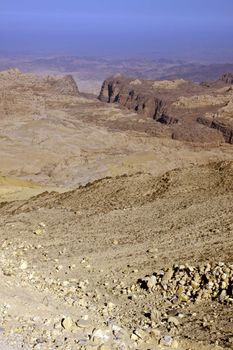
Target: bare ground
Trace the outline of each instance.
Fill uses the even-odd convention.
[[[2,205],[0,222],[1,232],[1,254],[3,282],[11,289],[14,284],[14,292],[5,292],[9,298],[10,309],[2,317],[3,326],[6,330],[19,328],[22,341],[31,348],[36,341],[49,326],[43,324],[47,318],[53,324],[67,314],[76,319],[85,314],[89,315],[91,324],[102,326],[107,322],[115,322],[125,328],[130,335],[137,329],[149,330],[152,325],[148,315],[154,310],[158,310],[162,315],[156,327],[165,335],[170,335],[177,340],[180,349],[213,348],[217,346],[232,349],[232,305],[215,301],[202,301],[197,304],[191,302],[173,305],[167,300],[162,302],[160,297],[140,289],[136,281],[161,269],[177,264],[190,264],[194,266],[208,262],[215,263],[222,262],[232,264],[233,230],[232,208],[233,172],[233,163],[230,161],[170,171],[159,177],[145,174],[107,178],[73,191],[62,194],[50,193],[42,194],[27,201],[14,202]],[[69,341],[65,346],[64,339],[59,348],[80,349],[73,339],[79,335],[71,332],[68,336]],[[177,328],[169,328],[168,316],[182,314]],[[135,341],[133,348],[156,349],[146,345],[146,341]],[[52,336],[42,342],[41,349],[54,349],[49,340]],[[20,325],[12,326],[15,312],[24,328],[20,329]],[[85,289],[77,287],[78,283],[87,279]],[[44,223],[42,232],[35,235],[34,231],[40,227],[40,223]],[[112,302],[115,306],[111,312],[105,306]],[[22,269],[22,264],[27,261],[26,269]],[[19,301],[24,306],[22,311],[19,307]]]
[[[1,74],[0,109],[0,157],[1,161],[0,178],[0,343],[1,350],[9,344],[13,349],[83,349],[87,350],[126,349],[160,349],[166,347],[182,349],[232,349],[232,305],[230,301],[230,288],[225,289],[227,298],[222,300],[202,298],[199,304],[189,299],[182,303],[170,300],[164,290],[151,291],[141,288],[141,282],[148,276],[177,264],[181,266],[188,264],[195,268],[201,264],[218,264],[231,272],[233,236],[232,201],[233,178],[232,146],[216,142],[196,144],[166,139],[167,127],[162,128],[152,120],[146,120],[135,114],[112,105],[107,105],[85,95],[64,93],[59,78],[26,76],[14,70]],[[225,279],[231,284],[230,277],[222,270]],[[55,81],[55,92],[49,84]]]

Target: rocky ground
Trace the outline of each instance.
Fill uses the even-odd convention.
[[[233,180],[232,146],[223,140],[195,143],[171,140],[165,126],[141,115],[98,100],[92,96],[80,93],[72,77],[41,77],[23,74],[17,70],[0,73],[0,155],[1,159],[0,188],[0,350],[32,349],[93,349],[178,349],[183,350],[233,349],[233,262],[232,258],[233,238]]]
[[[47,193],[34,197],[30,200],[7,203],[1,205],[1,322],[2,336],[15,346],[22,344],[24,349],[157,349],[166,347],[184,349],[232,348],[232,316],[233,289],[232,232],[233,226],[232,215],[233,165],[230,161],[171,171],[159,177],[143,174],[104,179],[76,190],[62,194]]]

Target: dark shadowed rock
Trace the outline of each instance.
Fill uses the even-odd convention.
[[[221,78],[221,80],[228,84],[233,84],[233,73],[228,73],[224,74]]]
[[[118,103],[121,105],[142,115],[142,116],[151,118],[163,124],[170,124],[177,123],[178,119],[170,115],[168,116],[166,112],[166,100],[156,96],[152,85],[152,81],[135,80],[121,76],[122,75],[116,75],[104,81],[100,92],[99,99],[104,102],[113,103]]]
[[[209,127],[210,128],[215,129],[219,131],[223,134],[224,138],[227,143],[233,144],[233,127],[229,126],[218,120],[213,118],[204,117],[200,117],[196,119],[198,120],[197,121],[202,124]]]
[[[166,80],[162,81],[142,80],[130,78],[117,74],[104,81],[100,92],[99,99],[104,102],[111,103],[116,103],[139,114],[145,119],[149,118],[167,126],[171,131],[172,138],[189,141],[208,142],[212,139],[222,143],[223,139],[228,143],[232,143],[233,118],[232,117],[233,107],[232,103],[233,95],[231,88],[227,87],[225,83],[230,83],[232,78],[232,74],[226,74],[221,80],[204,83],[195,83],[183,80]]]

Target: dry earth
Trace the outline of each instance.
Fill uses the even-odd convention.
[[[57,78],[22,74],[17,69],[0,73],[0,154],[1,164],[0,175],[29,180],[37,183],[68,188],[74,187],[102,177],[143,171],[158,175],[167,170],[191,164],[205,163],[211,160],[220,160],[232,158],[232,147],[212,140],[203,144],[194,144],[168,140],[170,133],[167,127],[155,122],[149,118],[143,118],[138,114],[122,109],[118,106],[105,104],[92,97],[78,93],[71,79],[71,87],[69,86],[70,78]],[[209,128],[202,126],[208,133]]]
[[[4,350],[29,349],[93,349],[195,349],[233,349],[233,261],[232,257],[233,239],[233,169],[232,146],[224,143],[197,144],[170,140],[159,124],[113,105],[103,103],[92,97],[79,93],[70,78],[60,78],[28,76],[14,70],[0,74],[1,113],[0,146],[1,167],[0,188],[0,348]]]
[[[13,344],[24,344],[24,348],[53,349],[106,349],[102,344],[114,349],[156,349],[164,343],[180,349],[204,348],[232,348],[232,317],[233,289],[229,289],[225,299],[217,299],[223,290],[221,285],[216,296],[211,297],[211,289],[195,303],[189,295],[185,300],[173,297],[179,292],[174,290],[172,297],[166,293],[166,288],[155,290],[145,289],[140,281],[156,272],[163,271],[175,264],[196,267],[211,264],[205,278],[211,279],[208,273],[216,264],[232,268],[233,228],[232,208],[233,172],[233,163],[229,161],[170,171],[159,177],[143,174],[104,179],[65,194],[45,193],[26,201],[7,203],[1,207],[1,306],[1,323],[4,333]],[[233,271],[228,271],[228,284],[232,287]],[[192,277],[186,283],[191,286]],[[67,325],[63,325],[63,319],[67,319]],[[198,291],[205,287],[198,286]]]

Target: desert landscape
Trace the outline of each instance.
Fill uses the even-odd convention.
[[[82,92],[71,75],[59,76],[23,73],[18,68],[0,72],[1,175],[0,180],[1,293],[0,336],[2,349],[163,349],[233,349],[232,317],[233,289],[232,232],[233,228],[232,205],[233,182],[232,131],[232,83],[229,73],[214,81],[200,83],[181,80],[142,80],[117,74],[104,81],[98,95]]]
[[[233,46],[233,0],[150,0],[86,1],[39,0],[9,0],[0,2],[0,303],[0,350],[233,350]]]

